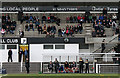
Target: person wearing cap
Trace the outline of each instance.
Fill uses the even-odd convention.
[[[83,73],[83,69],[84,65],[83,67],[84,62],[82,58],[80,58],[79,63],[79,73]]]
[[[89,73],[89,64],[88,59],[86,59],[85,66],[86,66],[85,71],[85,73]]]

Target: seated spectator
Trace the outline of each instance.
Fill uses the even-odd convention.
[[[109,27],[112,27],[112,20],[110,20],[109,23]]]
[[[2,28],[1,30],[2,38],[5,34],[5,29]]]
[[[29,25],[27,23],[25,26],[25,31],[28,31],[29,29]]]
[[[48,33],[47,30],[46,25],[44,25],[43,30],[43,34],[47,34]]]
[[[66,31],[66,35],[69,36],[70,32],[69,28],[67,26]]]
[[[80,15],[77,17],[78,22],[79,24],[81,19]]]
[[[77,17],[74,13],[73,22],[76,23],[78,22]]]
[[[80,34],[82,33],[83,27],[80,25],[82,24],[78,25],[78,27],[77,28]]]
[[[69,23],[70,22],[70,18],[68,17],[66,17],[66,23]]]
[[[106,22],[106,27],[109,28],[110,28],[109,22],[108,18]]]
[[[103,21],[104,17],[102,13],[99,17],[99,20]]]
[[[53,65],[51,60],[50,63],[48,65],[49,72],[52,73],[53,71]]]
[[[65,72],[68,73],[69,71],[69,65],[67,61],[66,61],[64,65]]]
[[[47,28],[47,32],[50,33],[51,31],[51,29],[50,24]]]
[[[31,13],[29,19],[31,21],[33,21],[33,17]]]
[[[62,64],[59,69],[60,70],[58,71],[63,73],[64,72],[64,68]]]
[[[56,28],[53,24],[51,27],[51,33],[55,33],[54,34],[56,33]]]
[[[65,31],[64,27],[62,30],[62,37],[64,37],[66,32]]]
[[[73,36],[74,31],[73,30],[73,26],[71,26],[70,31],[70,35]]]
[[[39,24],[38,29],[38,34],[40,34],[41,33],[42,35],[42,31],[43,31],[41,26]]]
[[[62,37],[60,36],[62,36],[62,31],[60,27],[58,30],[58,36]]]
[[[70,23],[73,23],[73,18],[74,17],[70,16]]]
[[[39,23],[38,18],[35,23],[35,26],[36,28],[40,25],[40,21]]]
[[[24,33],[21,29],[19,33],[21,38],[24,37]]]
[[[94,29],[92,32],[92,37],[96,37],[96,33]]]
[[[115,33],[115,34],[119,34],[120,32],[119,33],[119,28],[117,26]]]
[[[29,24],[29,28],[28,31],[31,29],[34,31],[33,23],[32,22]]]
[[[42,19],[42,25],[44,20],[46,24],[46,18],[45,14],[43,14]]]
[[[29,23],[29,17],[27,13],[26,16],[24,16],[25,21],[28,23]]]
[[[50,14],[50,22],[53,23],[54,21],[54,15],[52,14]]]
[[[76,65],[74,61],[73,60],[72,69],[73,73],[75,73]]]
[[[74,31],[77,35],[78,32],[78,29],[76,25],[74,27]]]

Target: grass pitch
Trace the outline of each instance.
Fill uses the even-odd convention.
[[[120,78],[120,74],[10,74],[6,75],[2,75],[4,76],[1,78]]]

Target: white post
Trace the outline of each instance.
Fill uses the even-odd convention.
[[[22,54],[21,65],[21,73],[23,70],[22,71],[23,66],[23,56]]]
[[[96,73],[98,73],[98,64],[96,64]]]

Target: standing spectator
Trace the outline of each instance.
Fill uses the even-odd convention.
[[[18,51],[19,55],[19,61],[20,63],[22,58],[23,52],[22,48],[21,47],[19,53]]]
[[[117,18],[117,16],[118,15],[114,14],[113,13],[112,20],[116,22]]]
[[[8,54],[8,63],[10,58],[11,62],[13,62],[12,57],[12,51],[13,50],[9,49]]]
[[[80,58],[79,63],[79,73],[83,73],[83,69],[84,65],[83,67],[84,62],[82,58]]]
[[[112,28],[114,32],[117,27],[118,26],[116,22],[114,20],[112,23]]]
[[[40,34],[41,33],[42,35],[42,28],[39,24],[38,29],[38,34]]]
[[[29,58],[28,57],[28,52],[26,48],[24,52],[25,56],[25,59]]]
[[[103,53],[105,49],[105,40],[104,38],[101,45],[102,51],[101,49],[101,53]]]
[[[30,67],[28,58],[27,57],[25,61],[25,65],[27,73],[28,75],[29,73],[29,67]]]
[[[86,59],[85,66],[86,66],[85,71],[85,73],[89,73],[89,64],[88,59]]]
[[[53,71],[53,65],[51,60],[50,63],[48,65],[49,72],[52,73]]]
[[[55,73],[58,73],[59,65],[59,63],[56,57],[55,59],[55,63],[54,61],[55,67]]]

